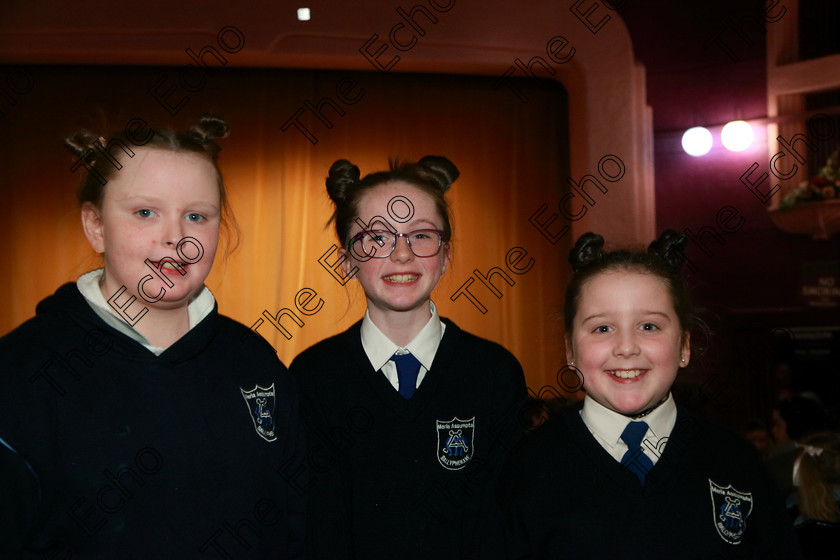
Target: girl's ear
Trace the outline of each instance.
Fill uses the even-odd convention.
[[[81,212],[81,219],[84,232],[92,248],[98,253],[104,253],[104,231],[100,209],[90,202],[86,202],[82,205]]]
[[[686,331],[683,336],[683,339],[681,347],[680,356],[681,360],[679,366],[681,367],[685,367],[689,364],[690,358],[690,332]]]
[[[567,364],[572,365],[574,361],[574,353],[572,343],[570,338],[568,334],[565,337],[565,346],[566,358]]]
[[[354,261],[351,254],[346,249],[342,248],[338,250],[338,258],[341,259],[341,267],[345,277],[349,276],[353,273],[353,269],[356,268]]]
[[[445,274],[447,269],[451,262],[451,248],[449,243],[445,243],[443,247],[443,260],[441,272],[441,275]]]

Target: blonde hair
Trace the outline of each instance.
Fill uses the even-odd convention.
[[[840,509],[834,493],[840,488],[840,434],[833,432],[820,432],[802,440],[803,451],[800,458],[799,471],[799,485],[797,490],[800,514],[803,518],[836,523],[840,523]]]

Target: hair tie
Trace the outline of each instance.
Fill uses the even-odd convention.
[[[821,455],[824,450],[823,448],[810,445],[806,445],[797,443],[796,446],[802,449],[804,453],[806,453],[812,457],[817,457]]]

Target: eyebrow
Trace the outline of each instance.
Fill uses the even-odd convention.
[[[417,220],[414,220],[411,222],[412,226],[417,225],[419,225],[420,222],[424,222],[432,226],[432,229],[440,229],[434,222],[428,219],[424,218],[421,218]]]
[[[441,228],[432,221],[428,219],[424,218],[418,218],[420,219],[410,221],[408,227],[414,227],[420,225],[424,222],[432,227],[430,229],[439,230]],[[385,223],[380,220],[376,220],[366,225],[375,226],[368,229],[359,229],[359,233],[366,231],[382,230],[382,228],[385,228]],[[395,230],[399,231],[400,228],[393,225],[388,222]],[[382,227],[374,227],[378,225]],[[420,228],[423,229],[428,229],[430,228]]]
[[[666,319],[670,319],[669,315],[660,311],[656,311],[650,310],[652,311],[646,311],[642,314],[645,315],[655,315],[660,316]]]
[[[154,204],[159,204],[167,202],[166,199],[155,197],[151,197],[143,195],[137,195],[139,196],[126,197],[123,201],[134,204],[141,202],[146,202]],[[202,206],[215,209],[219,209],[219,206],[206,201],[193,201],[186,204],[184,208],[190,208]]]
[[[670,320],[669,314],[658,311],[651,310],[647,310],[640,313],[644,316],[656,315],[664,318]],[[609,313],[596,313],[586,317],[581,320],[581,324],[594,319],[599,319],[608,317]]]
[[[595,313],[597,314],[590,315],[581,319],[581,324],[587,323],[588,322],[592,320],[600,319],[606,317],[606,313]]]

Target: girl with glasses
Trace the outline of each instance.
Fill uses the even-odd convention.
[[[503,557],[503,524],[492,494],[502,460],[524,429],[520,415],[525,398],[524,376],[517,360],[501,346],[470,334],[439,314],[430,296],[450,263],[451,224],[445,194],[460,172],[446,157],[428,156],[413,164],[392,163],[390,169],[360,177],[359,168],[344,159],[333,163],[325,185],[336,209],[332,217],[341,246],[343,272],[359,281],[368,303],[365,316],[348,330],[315,345],[296,357],[290,369],[299,380],[308,441],[309,497],[308,551],[311,558],[407,559]]]

